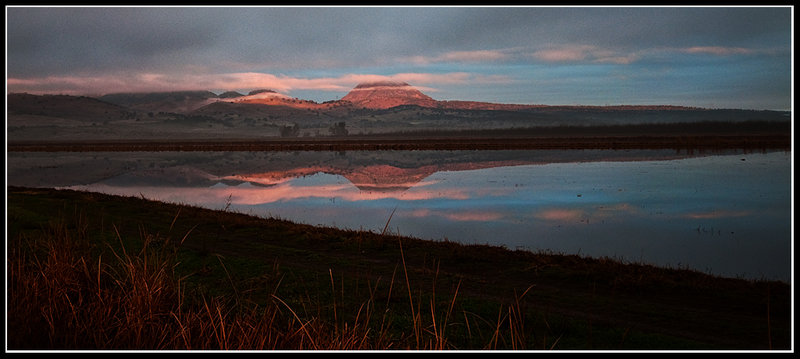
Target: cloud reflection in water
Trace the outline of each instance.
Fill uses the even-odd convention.
[[[377,166],[359,168],[359,173],[351,174],[341,169],[324,171],[314,168],[286,172],[256,173],[210,177],[214,183],[206,186],[148,185],[115,185],[113,179],[70,188],[148,198],[220,209],[230,200],[232,210],[262,216],[272,216],[317,225],[381,231],[394,210],[390,225],[393,231],[423,238],[485,243],[517,248],[629,259],[670,266],[688,266],[725,275],[763,276],[787,279],[789,275],[791,219],[789,156],[785,153],[749,154],[746,162],[738,156],[713,156],[661,161],[585,162],[491,166],[463,165],[446,170]]]

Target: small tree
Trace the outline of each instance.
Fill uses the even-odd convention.
[[[293,126],[282,126],[280,129],[280,133],[281,137],[298,137],[300,132],[300,129],[298,124],[294,123]]]
[[[329,132],[334,136],[347,136],[349,132],[346,128],[346,123],[342,121],[337,123],[333,125],[329,128]]]

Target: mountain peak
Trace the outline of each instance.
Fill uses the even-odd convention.
[[[240,93],[235,91],[227,91],[218,95],[218,98],[235,98],[245,96]]]
[[[276,91],[269,89],[258,89],[256,90],[250,91],[248,94],[249,96],[254,95],[261,93],[276,93]]]
[[[419,90],[404,82],[388,81],[376,81],[360,83],[341,100],[348,101],[352,103],[356,106],[375,109],[384,109],[404,105],[414,105],[426,107],[436,107],[437,101],[419,91]]]
[[[410,87],[409,83],[387,80],[377,81],[359,83],[354,89],[365,89],[381,87]]]

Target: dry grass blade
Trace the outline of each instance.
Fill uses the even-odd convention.
[[[234,292],[237,306],[241,304],[240,299],[240,294],[238,290],[238,289],[234,283],[232,278],[228,270],[224,264],[222,258],[223,260],[223,255],[216,254],[216,256],[221,266],[225,272],[232,289]]]
[[[391,220],[397,208],[397,206],[395,206],[390,215],[386,223],[384,228],[381,233],[381,235],[385,235]]]
[[[177,220],[178,216],[180,215],[181,209],[182,208],[179,208],[169,227],[169,231],[171,231],[174,225]]]
[[[179,245],[182,245],[186,239],[187,239],[189,235],[199,224],[198,224],[194,226],[184,235],[179,243]]]
[[[187,333],[188,332],[188,328],[184,325],[178,316],[174,312],[170,312],[170,315],[174,318],[180,329],[179,333],[184,345],[185,349],[189,350],[193,349],[192,348],[191,342]]]
[[[282,304],[291,312],[294,317],[301,325],[300,329],[304,331],[307,337],[311,342],[315,350],[319,348],[313,339],[313,338],[306,328],[306,327],[309,322],[303,323],[302,321],[292,308],[288,304],[278,297],[273,294],[271,297],[278,301]]]
[[[336,333],[337,336],[338,334],[338,322],[337,309],[335,292],[334,281],[332,274],[332,271],[329,267],[329,274],[331,282],[331,288],[333,304],[334,318],[334,326]]]
[[[407,289],[409,298],[410,307],[414,324],[414,330],[416,342],[416,348],[419,349],[420,347],[420,341],[421,319],[415,311],[414,309],[413,300],[408,273],[402,247],[402,240],[398,241],[401,255],[401,259],[403,266],[406,282]]]
[[[441,326],[440,335],[442,339],[441,345],[441,349],[445,349],[446,342],[447,340],[445,334],[446,325],[448,322],[453,309],[455,305],[456,300],[461,284],[461,279],[459,281],[449,307],[446,313],[445,318]]]

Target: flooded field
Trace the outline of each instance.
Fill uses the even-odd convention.
[[[676,268],[688,268],[723,276],[790,281],[792,260],[791,153],[784,151],[689,153],[672,150],[512,150],[504,151],[403,151],[191,152],[8,152],[8,185],[65,188],[125,195],[284,219],[316,225],[394,233],[427,239],[499,245],[514,249],[604,257]]]

